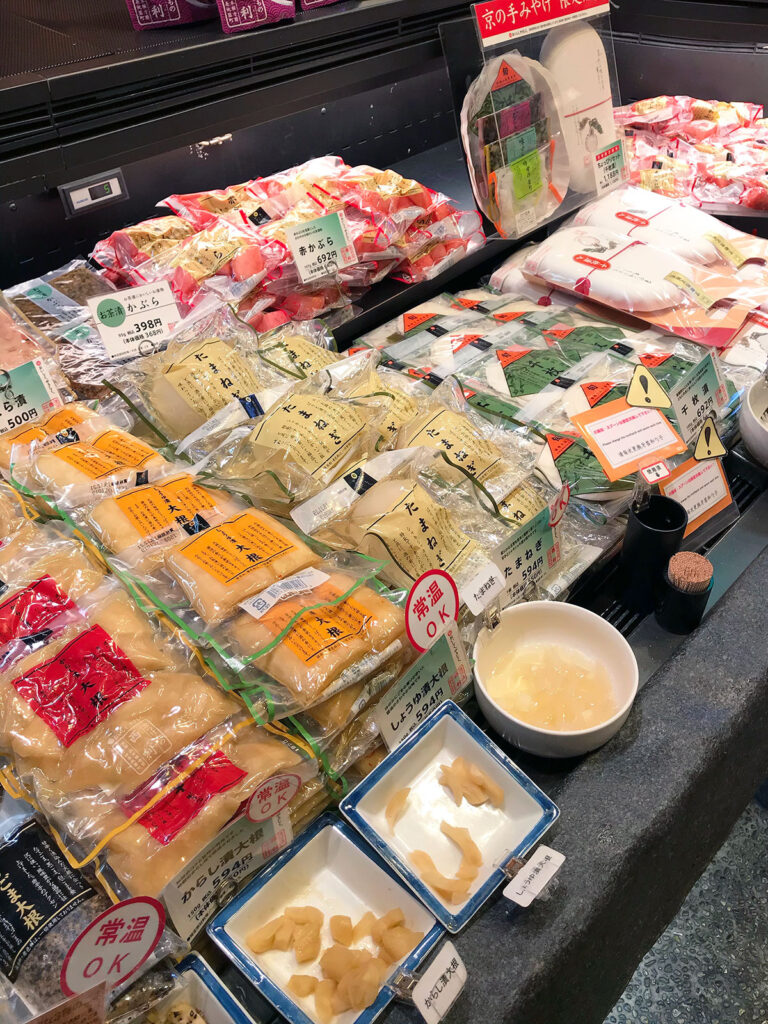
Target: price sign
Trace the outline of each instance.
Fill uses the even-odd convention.
[[[714,353],[708,353],[694,368],[684,375],[671,393],[671,399],[681,434],[686,442],[690,444],[698,435],[708,416],[717,416],[718,409],[728,402],[727,386],[718,360]]]
[[[416,984],[412,993],[414,1002],[422,1017],[430,1024],[438,1024],[447,1014],[465,986],[467,979],[467,970],[461,958],[452,942],[447,941]]]
[[[469,684],[471,676],[467,655],[456,624],[452,623],[448,631],[442,634],[433,645],[395,684],[378,703],[375,712],[376,723],[388,749],[392,750],[438,706],[446,700],[453,698]]]
[[[409,639],[414,647],[421,652],[428,650],[436,640],[453,622],[457,621],[460,604],[459,594],[455,583],[450,575],[442,570],[430,570],[422,575],[413,585],[408,596],[406,607],[406,629]]]
[[[355,264],[358,260],[343,212],[335,212],[286,229],[286,241],[296,264],[301,281],[305,284],[336,273],[345,267]]]
[[[623,144],[621,140],[617,140],[610,145],[602,149],[594,155],[596,186],[597,193],[601,194],[620,184],[624,177],[624,159]]]
[[[165,912],[161,903],[151,897],[139,897],[125,900],[99,915],[76,940],[67,953],[62,966],[60,980],[62,991],[68,996],[79,994],[104,981],[109,991],[131,977],[150,956],[159,942],[165,923]]]
[[[531,519],[497,547],[492,559],[503,572],[507,596],[511,604],[520,601],[529,586],[536,583],[559,562],[562,556],[559,525],[568,503],[570,489],[564,486],[558,499]]]
[[[168,281],[160,281],[154,283],[90,299],[88,305],[100,336],[108,354],[115,359],[125,359],[149,354],[161,348],[172,328],[179,319],[179,312]]]
[[[286,807],[297,793],[301,785],[301,777],[296,774],[290,773],[272,777],[255,791],[249,800],[246,812],[248,819],[256,824],[269,820]]]
[[[38,358],[16,367],[9,371],[0,371],[0,434],[28,423],[32,423],[48,412],[64,404],[58,390],[49,374],[43,360]]]
[[[34,1018],[29,1024],[104,1024],[106,1012],[106,984],[103,982],[97,986]]]
[[[489,47],[584,18],[608,13],[611,4],[605,0],[488,0],[474,5],[474,9],[480,38],[484,47]]]

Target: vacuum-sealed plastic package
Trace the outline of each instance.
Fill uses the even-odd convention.
[[[296,12],[296,0],[252,0],[244,3],[240,0],[216,0],[222,27],[225,33],[232,33],[252,29],[266,24],[270,24],[294,17]]]
[[[662,330],[702,344],[725,346],[733,339],[749,313],[758,303],[755,297],[747,297],[750,290],[719,274],[690,263],[673,253],[598,227],[563,227],[532,251],[522,266],[526,275],[635,316]]]
[[[85,320],[88,315],[87,300],[111,291],[111,286],[104,278],[90,269],[83,260],[74,260],[58,269],[8,289],[5,294],[27,320],[40,330],[47,333],[51,331],[59,332]]]
[[[95,420],[105,426],[110,425],[109,420],[101,416],[97,409],[80,402],[73,402],[58,407],[30,423],[14,428],[0,435],[0,467],[7,471],[10,467],[13,460],[14,449],[27,446],[34,442],[40,444],[49,438],[54,439],[57,434],[72,428],[76,429],[87,420]]]
[[[306,198],[307,192],[315,183],[337,179],[346,168],[344,161],[338,156],[328,155],[311,159],[301,164],[265,177],[260,177],[249,183],[249,191],[259,199],[260,205],[270,219],[282,217],[298,202]]]
[[[152,417],[171,440],[179,440],[201,426],[233,399],[246,399],[282,382],[279,375],[258,359],[258,341],[254,332],[240,321],[227,306],[212,309],[206,308],[181,323],[178,330],[172,334],[165,351],[134,362],[124,372],[124,381],[135,386]]]
[[[466,478],[456,483],[456,474],[439,452],[416,448],[385,453],[363,464],[293,511],[292,518],[305,534],[336,549],[355,551],[385,562],[380,578],[396,587],[409,588],[425,571],[442,568],[453,576],[461,592],[464,585],[488,567],[489,552],[508,535],[508,528],[482,507],[472,481]]]
[[[343,554],[330,554],[326,559],[263,590],[241,604],[241,610],[222,629],[230,648],[244,667],[264,673],[288,690],[300,706],[307,707],[368,677],[385,662],[401,653],[405,646],[405,618],[402,609],[366,584],[379,567],[378,563]]]
[[[259,200],[249,189],[250,181],[220,189],[215,189],[187,194],[174,194],[161,201],[158,205],[166,206],[173,210],[177,215],[190,223],[198,231],[216,223],[219,217],[241,211],[249,218],[259,210]]]
[[[567,483],[573,496],[589,501],[609,501],[633,490],[634,478],[624,478],[613,482],[608,479],[599,461],[577,430],[559,431],[552,429],[545,433],[535,468],[536,475],[558,491]]]
[[[342,357],[334,349],[333,338],[321,322],[306,321],[281,326],[259,337],[258,350],[260,359],[275,371],[293,378],[302,379],[338,361]]]
[[[216,7],[215,0],[158,0],[125,0],[133,27],[137,31],[167,27],[216,18]]]
[[[194,228],[190,222],[178,216],[164,216],[150,219],[115,231],[105,239],[97,243],[91,255],[92,259],[104,267],[110,280],[119,284],[134,284],[143,283],[134,271],[194,233]]]
[[[192,607],[209,626],[216,625],[232,613],[241,601],[281,579],[316,563],[319,559],[299,536],[271,516],[256,509],[250,508],[204,530],[175,547],[165,555],[166,570],[182,589]]]
[[[369,367],[363,365],[360,374],[335,385],[330,370],[297,384],[264,414],[253,419],[250,425],[236,428],[213,451],[205,463],[205,469],[231,489],[247,495],[257,506],[274,511],[288,510],[295,503],[320,490],[337,475],[357,462],[373,454],[382,443],[382,432],[392,398],[369,391],[361,397],[354,397],[354,392],[370,375]],[[345,370],[347,360],[335,365]]]
[[[87,511],[85,523],[104,546],[133,572],[151,571],[151,567],[162,562],[165,551],[209,526],[214,526],[241,510],[241,503],[224,491],[209,486],[190,473],[178,473],[157,479],[156,483],[143,485],[104,499]]]
[[[61,986],[61,976],[65,958],[70,948],[83,931],[112,906],[112,902],[98,885],[92,872],[79,870],[70,865],[39,817],[32,816],[5,832],[0,841],[0,856],[3,866],[6,891],[17,896],[4,918],[3,939],[0,948],[0,979],[7,978],[34,1014],[42,1013],[64,1002],[67,997]],[[185,945],[170,932],[164,931],[160,941],[140,969],[140,974],[168,955],[181,953]],[[135,973],[130,981],[115,987],[110,994],[110,1000],[135,980]]]

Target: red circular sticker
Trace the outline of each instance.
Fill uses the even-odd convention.
[[[570,487],[568,483],[564,483],[559,495],[550,507],[550,518],[549,525],[553,527],[558,525],[566,511],[570,498]]]
[[[272,777],[254,792],[248,802],[246,814],[249,820],[255,823],[260,823],[272,818],[287,806],[296,794],[301,785],[302,779],[298,774],[289,773]]]
[[[450,625],[458,619],[460,601],[456,584],[450,575],[442,570],[430,570],[422,575],[414,584],[409,593],[406,606],[406,629],[409,640],[416,649],[422,652],[428,650],[439,636],[447,630]]]
[[[151,897],[136,897],[120,902],[97,917],[74,942],[65,957],[60,976],[61,989],[69,998],[81,993],[105,981],[109,991],[123,982],[137,971],[153,952],[159,942],[165,923],[165,912],[161,902]]]

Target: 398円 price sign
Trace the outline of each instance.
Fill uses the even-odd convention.
[[[358,260],[343,212],[335,212],[289,227],[286,231],[286,241],[295,261],[302,283],[308,283],[320,278],[334,274],[339,270],[358,262]]]
[[[484,48],[513,40],[533,33],[547,30],[555,26],[609,12],[610,4],[605,0],[488,0],[474,5],[479,35]]]
[[[62,991],[70,997],[83,992],[104,981],[110,991],[133,975],[152,953],[160,940],[165,923],[165,912],[161,902],[149,897],[137,897],[122,901],[100,915],[80,934],[67,953],[62,966],[60,980]]]
[[[122,359],[149,354],[161,348],[172,327],[179,319],[179,312],[168,281],[160,281],[90,299],[88,305],[107,353],[113,358]]]

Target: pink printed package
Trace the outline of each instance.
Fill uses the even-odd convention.
[[[216,0],[223,30],[228,33],[243,31],[294,17],[296,10],[296,0]]]
[[[137,31],[162,27],[170,27],[215,18],[216,14],[216,0],[125,0],[133,27]]]

